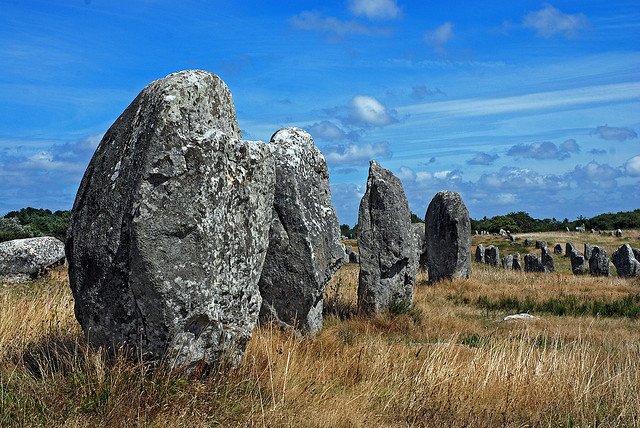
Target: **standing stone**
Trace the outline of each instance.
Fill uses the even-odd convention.
[[[571,254],[571,263],[572,273],[575,275],[581,275],[586,273],[586,264],[585,257],[577,251],[573,251]]]
[[[640,261],[640,248],[632,248],[633,253],[636,260]]]
[[[485,249],[485,263],[492,266],[497,267],[499,266],[500,262],[500,253],[499,248],[493,245],[491,245]]]
[[[567,242],[565,246],[565,257],[571,257],[571,255],[572,253],[577,251],[575,247],[571,242]]]
[[[524,242],[524,246],[530,246],[531,244],[531,240],[529,238],[525,238]]]
[[[268,249],[259,283],[262,302],[260,313],[261,322],[274,321],[281,326],[290,327],[302,333],[316,333],[322,329],[323,294],[326,285],[343,262],[340,228],[331,199],[328,170],[324,157],[315,145],[311,135],[299,128],[283,128],[274,133],[268,145],[274,155],[276,179]]]
[[[19,282],[37,277],[41,273],[54,266],[63,264],[65,259],[64,244],[59,240],[53,237],[37,237],[6,241],[0,243],[0,279],[9,282]]]
[[[640,262],[635,257],[632,247],[628,244],[624,244],[615,251],[612,255],[612,261],[616,268],[619,277],[635,277],[640,276]]]
[[[511,255],[507,255],[502,258],[502,264],[503,268],[507,270],[511,270],[513,266],[513,256]]]
[[[591,259],[592,251],[594,247],[590,244],[588,243],[584,243],[584,255],[585,259],[589,261]]]
[[[422,270],[426,270],[428,266],[427,251],[427,246],[425,230],[426,226],[425,223],[420,222],[416,223],[413,223],[412,226],[414,230],[416,241],[416,248],[418,264],[418,268]]]
[[[389,171],[383,168],[375,161],[371,161],[366,191],[360,203],[358,225],[358,239],[360,254],[360,270],[358,292],[358,307],[360,311],[367,313],[381,312],[395,305],[411,306],[413,299],[413,290],[416,273],[415,233],[411,225],[409,207],[400,180]]]
[[[444,279],[451,279],[468,278],[471,271],[471,227],[468,211],[462,199],[458,193],[450,191],[441,191],[434,196],[429,205],[425,216],[426,230],[429,281],[434,282]]]
[[[589,268],[591,276],[610,276],[609,259],[605,250],[600,248],[597,246],[593,246],[592,249],[591,256],[589,259]]]
[[[525,254],[524,260],[525,262],[524,268],[525,272],[544,272],[544,267],[539,257],[535,254]]]
[[[554,254],[558,255],[562,255],[563,251],[562,246],[561,244],[556,244],[554,247]]]
[[[349,254],[348,263],[359,263],[359,254],[354,251],[351,251]]]
[[[543,247],[542,249],[541,247],[541,262],[545,272],[555,272],[555,268],[553,256],[552,256],[550,251],[547,247]]]
[[[475,255],[475,261],[479,263],[485,263],[485,249],[483,245],[482,244],[478,244],[476,248]]]
[[[519,253],[515,253],[513,256],[512,265],[512,269],[515,270],[522,270],[521,257]]]
[[[545,241],[540,240],[536,240],[535,243],[535,248],[538,249],[546,248],[547,246],[547,242]]]
[[[242,141],[230,92],[222,80],[209,72],[192,70],[172,74],[147,86],[115,122],[103,137],[84,175],[74,204],[66,246],[69,265],[69,278],[75,302],[75,313],[90,343],[114,351],[122,346],[132,350],[131,357],[166,361],[170,366],[189,371],[225,360],[234,366],[239,363],[257,320],[261,301],[258,282],[267,248],[275,179],[273,158],[265,143]]]
[[[565,227],[566,232],[570,232],[570,229],[567,227]]]
[[[621,229],[617,229],[615,233],[615,236],[618,237],[622,237],[623,235],[623,233]]]

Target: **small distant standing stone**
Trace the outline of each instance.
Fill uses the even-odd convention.
[[[527,238],[524,241],[524,246],[530,246],[531,244],[531,240]]]
[[[617,229],[615,233],[616,237],[622,237],[623,235],[622,231],[621,229]]]
[[[543,247],[542,249],[541,247],[541,262],[543,266],[545,272],[555,272],[555,268],[553,256],[552,256],[550,251],[547,247]]]
[[[19,282],[33,278],[50,267],[56,265],[64,263],[65,258],[64,243],[53,237],[37,237],[33,238],[17,239],[0,243],[0,279],[10,282]]]
[[[502,258],[502,264],[503,268],[507,270],[511,270],[513,266],[513,256],[511,255],[507,255]]]
[[[591,256],[589,259],[589,269],[592,276],[610,276],[609,259],[605,250],[597,246],[593,246]]]
[[[535,244],[535,248],[538,249],[544,248],[547,247],[547,242],[545,241],[540,240],[536,240]]]
[[[513,256],[512,265],[512,269],[515,270],[522,270],[522,267],[520,255],[519,253],[515,253]]]
[[[524,256],[524,268],[525,272],[543,272],[544,268],[539,257],[535,254],[531,253]]]
[[[556,244],[554,247],[554,254],[558,255],[562,255],[563,251],[562,249],[562,245],[560,244]]]
[[[575,247],[571,242],[567,242],[565,246],[565,256],[570,258],[572,253],[577,251]]]
[[[570,254],[571,260],[571,265],[572,271],[574,275],[581,275],[586,273],[586,264],[585,257],[577,251],[575,251]]]
[[[616,268],[619,277],[635,277],[640,276],[640,262],[635,257],[632,247],[628,244],[624,244],[615,251],[612,255],[612,261]]]
[[[500,262],[500,253],[499,248],[493,245],[491,245],[485,249],[485,263],[492,266],[497,267],[499,266]]]
[[[485,261],[485,249],[483,245],[482,244],[478,244],[476,248],[475,255],[475,261],[479,263],[484,263]]]
[[[586,260],[589,261],[591,258],[593,247],[591,244],[587,243],[585,243],[584,246],[584,251],[583,253]]]
[[[452,279],[469,278],[471,270],[471,226],[468,211],[461,197],[458,193],[450,191],[441,191],[436,194],[429,204],[425,217],[429,281],[432,282],[444,279]]]
[[[411,224],[413,225],[416,241],[416,247],[418,264],[418,268],[422,270],[427,270],[428,265],[427,254],[427,246],[425,230],[426,226],[425,223],[420,222]]]

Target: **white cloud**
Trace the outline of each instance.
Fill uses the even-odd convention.
[[[389,156],[390,152],[387,145],[383,143],[377,144],[353,144],[329,149],[325,151],[325,157],[327,162],[335,164],[342,164],[357,163],[371,160],[377,158],[384,158]]]
[[[398,169],[396,176],[402,180],[414,180],[416,179],[416,175],[415,171],[408,167],[404,166],[403,166]]]
[[[517,197],[515,194],[509,193],[501,193],[497,195],[496,196],[496,202],[499,204],[503,204],[503,205],[515,203],[517,201]]]
[[[349,0],[349,8],[354,15],[361,16],[365,16],[370,19],[394,19],[400,16],[400,9],[395,0]]]
[[[616,178],[620,177],[621,173],[620,168],[614,168],[607,164],[600,164],[594,161],[592,161],[585,165],[577,165],[572,172],[567,173],[567,178],[573,179],[579,186],[589,185],[600,188],[612,188],[617,186]]]
[[[291,25],[297,29],[311,31],[317,31],[331,33],[337,36],[342,37],[349,35],[365,35],[388,34],[388,29],[369,27],[355,21],[348,21],[340,20],[334,17],[324,17],[319,12],[313,11],[305,11],[290,18]]]
[[[445,22],[445,23],[433,30],[426,32],[424,38],[425,42],[431,45],[437,52],[443,53],[445,49],[445,45],[454,37],[454,25],[450,22]]]
[[[358,95],[353,98],[351,104],[351,120],[358,123],[375,126],[382,126],[390,124],[394,122],[394,118],[390,115],[385,106],[376,99],[370,96]]]
[[[416,104],[397,108],[398,112],[405,114],[437,114],[462,117],[473,116],[486,116],[495,114],[510,113],[533,110],[541,110],[591,104],[629,100],[636,100],[640,95],[640,82],[602,85],[572,89],[537,93],[502,98],[484,99],[474,98]]]
[[[307,127],[307,131],[315,138],[317,138],[329,141],[333,141],[345,139],[347,136],[343,130],[333,123],[329,121],[321,121]]]
[[[536,31],[537,35],[544,38],[549,38],[559,34],[568,37],[574,37],[580,31],[589,28],[589,19],[583,14],[566,14],[551,5],[547,5],[543,8],[525,15],[523,24],[525,28],[530,28]]]
[[[640,155],[638,155],[633,157],[626,162],[624,166],[627,175],[634,177],[640,177]]]

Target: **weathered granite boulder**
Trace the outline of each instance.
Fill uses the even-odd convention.
[[[349,253],[348,263],[359,263],[360,258],[359,257],[359,253],[357,253],[354,251],[353,251]]]
[[[558,243],[554,247],[554,251],[553,249],[554,254],[558,255],[562,255],[563,252],[562,245]]]
[[[513,256],[511,255],[507,255],[502,258],[502,267],[507,270],[511,270],[513,267]]]
[[[153,82],[142,91],[104,135],[83,177],[74,205],[66,245],[70,283],[75,301],[75,314],[91,344],[113,350],[124,346],[131,350],[133,356],[154,360],[162,359],[172,366],[187,371],[224,361],[238,365],[257,320],[261,303],[258,282],[269,240],[275,176],[273,157],[265,143],[242,141],[230,92],[221,79],[206,71],[182,71]]]
[[[584,243],[584,256],[586,260],[590,260],[591,259],[592,251],[594,247],[590,244],[588,243]]]
[[[33,238],[17,239],[0,243],[0,281],[14,282],[18,282],[34,278],[49,268],[64,263],[65,258],[64,245],[61,241],[53,237],[37,237]]]
[[[640,261],[640,248],[632,248],[633,253],[636,260]]]
[[[577,251],[573,251],[570,256],[571,258],[571,263],[572,273],[575,275],[580,275],[585,274],[587,269],[586,262],[584,255],[583,255]]]
[[[535,248],[538,249],[544,248],[547,247],[547,242],[545,241],[540,240],[536,240],[535,243]]]
[[[602,249],[597,246],[593,246],[589,260],[589,268],[591,276],[610,276],[609,259],[607,255],[606,250]]]
[[[513,256],[512,265],[512,269],[515,270],[522,270],[522,268],[521,257],[519,253],[515,253]]]
[[[541,248],[541,262],[543,266],[545,272],[555,272],[555,266],[553,257],[550,250],[549,250],[546,246]]]
[[[304,130],[297,128],[284,128],[276,132],[271,138],[269,146],[274,156],[276,176],[271,225],[269,235],[269,245],[259,283],[262,302],[260,313],[261,321],[273,320],[283,327],[291,327],[298,331],[316,333],[322,329],[323,294],[327,283],[344,261],[339,224],[331,199],[328,170],[325,159],[315,145],[311,136]]]
[[[574,245],[570,242],[567,242],[565,245],[565,257],[571,257],[571,255],[572,253],[577,251],[577,250]]]
[[[617,249],[612,255],[612,261],[616,268],[619,277],[635,277],[640,276],[640,262],[635,257],[632,247],[628,244],[624,244]]]
[[[471,271],[471,227],[468,211],[462,199],[458,193],[450,191],[441,191],[434,196],[429,205],[425,214],[429,282],[435,282],[444,279],[451,279],[468,278]]]
[[[475,255],[475,261],[479,263],[485,263],[485,249],[483,245],[482,244],[478,244],[476,248]]]
[[[358,240],[360,255],[360,268],[358,292],[358,309],[365,313],[381,312],[395,305],[411,306],[413,300],[413,293],[417,264],[417,253],[415,249],[415,233],[411,225],[409,208],[400,180],[389,171],[383,168],[376,161],[371,161],[370,165],[366,191],[360,203],[358,225]]]
[[[617,229],[615,232],[615,236],[618,237],[622,237],[623,235],[623,233],[621,229]]]
[[[544,267],[539,257],[535,254],[530,253],[524,256],[524,272],[544,272]]]
[[[524,242],[524,246],[530,246],[531,244],[531,240],[529,238],[525,238]]]
[[[495,267],[498,267],[500,263],[500,252],[499,248],[493,245],[491,245],[485,249],[485,263]]]
[[[425,223],[420,222],[416,223],[413,223],[412,226],[414,229],[416,240],[416,249],[418,256],[418,269],[425,270],[425,272],[428,268],[427,249],[427,245],[425,229],[426,227]]]

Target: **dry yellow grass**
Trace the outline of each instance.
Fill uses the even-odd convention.
[[[562,294],[610,301],[639,293],[634,283],[613,278],[574,277],[562,274],[534,275],[475,266],[472,279],[427,286],[424,274],[419,277],[414,309],[400,315],[384,314],[369,319],[355,314],[357,266],[348,264],[340,270],[327,289],[325,327],[317,337],[297,338],[269,326],[257,328],[239,369],[218,371],[205,379],[185,379],[120,358],[107,358],[101,351],[87,347],[73,315],[72,300],[63,270],[35,284],[0,287],[0,426],[173,426],[405,427],[410,426],[640,426],[640,322],[637,317],[561,316],[540,312],[538,322],[498,322],[506,313],[477,306],[478,298],[528,297],[540,303]]]

